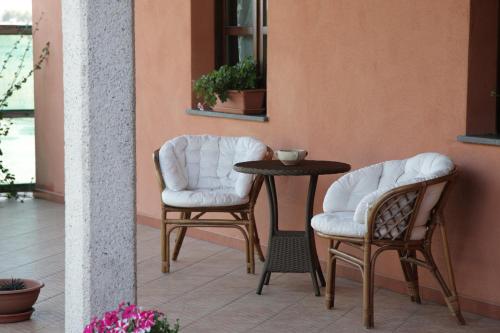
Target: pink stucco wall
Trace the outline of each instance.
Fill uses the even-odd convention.
[[[349,162],[355,168],[385,160],[403,158],[425,151],[436,151],[452,156],[461,172],[454,190],[446,214],[459,291],[468,310],[500,317],[500,266],[491,261],[500,255],[497,241],[500,237],[498,198],[500,194],[500,147],[468,145],[456,141],[456,136],[466,132],[469,40],[469,0],[378,1],[318,0],[299,1],[269,0],[268,97],[269,123],[260,123],[189,116],[183,111],[192,104],[191,80],[213,63],[211,44],[213,30],[210,26],[210,13],[196,0],[137,0],[136,5],[137,153],[137,203],[140,216],[159,218],[159,194],[150,153],[168,139],[183,134],[251,135],[261,139],[273,148],[298,147],[309,150],[311,159],[331,159]],[[59,69],[37,77],[37,103],[54,103],[47,106],[36,104],[40,117],[55,116],[58,122],[37,122],[37,139],[46,140],[43,147],[39,145],[38,166],[62,171],[61,114],[61,86]],[[282,177],[278,182],[281,224],[286,228],[302,228],[307,179]],[[393,255],[384,254],[378,265],[377,274],[392,281],[402,281],[400,266]],[[259,230],[263,241],[267,239],[267,211],[266,195],[263,191],[256,210]],[[63,181],[62,172],[50,172],[41,170],[39,174],[41,184],[59,189]],[[319,212],[325,191],[337,177],[320,177],[315,212]],[[230,242],[239,236],[230,232],[213,230],[204,236],[215,241]],[[436,286],[427,274],[422,274],[422,285],[433,290]],[[321,258],[326,252],[326,243],[321,240],[316,244]],[[53,2],[36,0],[38,8]],[[439,261],[441,247],[437,238],[436,253]],[[49,36],[55,40],[61,36],[52,31]],[[53,30],[59,29],[59,21],[55,20]],[[208,24],[205,30],[197,24]],[[50,61],[61,61],[55,57]]]
[[[39,30],[34,32],[34,59],[37,59],[46,42],[50,42],[50,55],[40,70],[35,72],[35,122],[36,162],[36,181],[38,191],[42,194],[49,195],[52,199],[61,201],[64,193],[64,147],[63,114],[62,42],[61,19],[61,9],[59,1],[47,1],[33,0],[33,18],[36,22],[40,17]]]

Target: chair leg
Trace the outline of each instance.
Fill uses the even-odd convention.
[[[400,258],[400,262],[405,279],[407,283],[407,290],[412,302],[421,303],[419,292],[418,277],[418,273],[416,265],[406,262],[401,259],[407,256],[411,258],[415,258],[415,251],[409,251],[397,250]]]
[[[167,212],[163,212],[163,219],[161,229],[161,242],[162,268],[162,272],[164,273],[168,273],[170,269],[170,235],[171,231],[169,225],[166,223],[167,219]]]
[[[443,242],[443,249],[450,281],[450,288],[438,269],[431,252],[430,248],[426,248],[423,253],[431,268],[430,269],[432,274],[440,286],[447,305],[452,314],[456,317],[459,324],[461,325],[465,325],[465,320],[461,312],[457,293],[449,250],[446,231],[444,225],[440,223],[439,224]]]
[[[246,265],[246,269],[248,274],[251,273],[251,268],[250,270],[251,265],[250,256],[250,248],[249,235],[250,229],[248,224],[244,226],[246,231],[244,239],[245,241],[245,249]]]
[[[373,307],[373,293],[374,283],[372,275],[372,268],[373,270],[371,259],[371,243],[365,243],[363,247],[363,311],[363,324],[365,328],[374,328]]]
[[[336,257],[329,250],[333,248],[338,249],[340,242],[336,242],[334,246],[334,240],[329,240],[328,254],[327,258],[327,275],[326,280],[325,301],[325,305],[328,310],[334,307],[335,291],[336,265]]]
[[[172,260],[175,261],[177,260],[183,241],[187,231],[187,227],[180,227],[177,232],[175,245],[174,248],[172,255]]]
[[[187,227],[180,227],[177,232],[176,240],[174,248],[172,255],[172,260],[175,261],[177,260],[181,247],[187,231]],[[189,213],[181,213],[181,219],[185,220],[189,220],[191,215],[191,213],[187,212]]]
[[[419,289],[418,269],[418,265],[410,263],[409,265],[413,286],[413,290],[414,292],[413,297],[413,301],[417,303],[417,304],[421,304],[421,299]],[[411,250],[410,252],[409,250],[409,255],[411,258],[416,259],[416,252],[415,250]]]
[[[166,243],[166,236],[167,230],[165,220],[162,220],[161,227],[161,261],[162,259],[161,265],[161,269],[162,273],[167,273],[168,271],[168,256]],[[165,215],[166,217],[166,212]]]
[[[260,242],[256,225],[255,221],[255,217],[253,213],[253,212],[249,215],[246,213],[241,213],[243,219],[248,220],[253,224],[254,236],[254,242],[257,253],[260,261],[264,263],[265,259]]]
[[[249,273],[254,275],[255,271],[255,253],[254,232],[254,223],[250,222],[248,226],[248,236],[249,266]]]

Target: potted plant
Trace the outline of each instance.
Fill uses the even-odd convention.
[[[84,328],[83,333],[117,333],[121,332],[140,333],[148,332],[153,333],[179,333],[179,324],[177,319],[175,325],[171,326],[165,315],[157,311],[151,310],[144,310],[133,304],[129,304],[121,303],[116,310],[105,313],[102,319],[93,318],[91,322]]]
[[[42,283],[34,280],[26,279],[13,279],[0,279],[0,323],[9,323],[21,321],[29,319],[34,309],[32,308],[38,297],[41,289],[45,285]]]
[[[257,89],[258,78],[256,65],[251,58],[247,58],[233,66],[225,65],[221,66],[220,68],[200,77],[194,84],[194,90],[198,98],[202,98],[205,105],[212,108],[214,111],[231,113],[246,114],[261,114],[265,109],[265,89]]]

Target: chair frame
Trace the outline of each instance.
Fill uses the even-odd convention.
[[[172,252],[172,260],[176,261],[178,257],[184,238],[188,228],[197,227],[209,227],[232,228],[239,230],[243,235],[245,243],[247,273],[255,274],[255,257],[254,252],[257,251],[260,261],[265,261],[259,238],[255,221],[254,208],[264,180],[264,176],[256,176],[253,181],[249,195],[249,199],[248,203],[240,205],[209,207],[180,207],[165,205],[161,199],[161,256],[162,260],[161,267],[162,272],[166,273],[170,272],[170,237],[173,230],[178,230],[174,248]],[[152,153],[159,185],[162,192],[166,189],[166,185],[162,175],[159,160],[159,149]],[[231,215],[233,219],[214,219],[200,218],[207,213],[227,213]],[[267,151],[264,157],[265,161],[273,158],[273,151],[267,146]],[[180,213],[180,218],[168,218],[168,213]]]
[[[324,234],[317,232],[318,236],[329,239],[325,301],[326,308],[330,309],[334,307],[336,259],[339,259],[360,269],[363,279],[363,323],[366,328],[374,328],[374,289],[375,267],[376,260],[381,253],[390,250],[397,251],[407,285],[408,293],[412,302],[421,303],[418,280],[418,266],[428,269],[440,286],[445,301],[450,311],[456,318],[459,324],[464,325],[465,321],[460,309],[446,231],[443,210],[450,191],[450,186],[455,178],[457,173],[455,169],[448,175],[430,180],[407,185],[396,188],[384,194],[377,201],[368,211],[367,230],[365,237],[347,237]],[[412,199],[407,207],[406,212],[410,211],[405,217],[406,228],[398,235],[390,239],[377,237],[377,227],[383,226],[387,229],[387,225],[383,225],[384,214],[390,213],[391,204],[399,204],[398,199],[411,194]],[[440,183],[446,184],[438,201],[431,211],[427,225],[427,230],[423,240],[411,240],[411,236],[419,208],[428,187]],[[432,237],[437,226],[440,230],[445,261],[448,274],[448,284],[439,271],[432,254]],[[338,249],[341,244],[356,248],[364,253],[361,258]],[[423,259],[416,258],[417,251],[422,254]],[[379,247],[372,252],[372,245]],[[398,207],[400,214],[404,208]]]

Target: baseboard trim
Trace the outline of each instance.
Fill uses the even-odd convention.
[[[224,246],[237,249],[243,251],[245,245],[243,240],[230,237],[215,233],[204,228],[188,228],[188,235],[194,238],[211,242]],[[467,297],[459,296],[460,304],[463,311],[469,312],[495,319],[500,320],[500,305],[491,304],[486,302]],[[376,286],[406,295],[406,282],[389,277],[379,275],[375,275],[375,282]],[[420,290],[422,299],[435,302],[440,304],[444,304],[443,296],[439,290],[424,286],[420,286]],[[356,269],[339,263],[337,266],[337,276],[361,282],[361,273]],[[137,223],[146,225],[160,229],[160,219],[142,215],[137,215]],[[264,253],[266,253],[267,246],[262,244]],[[325,263],[321,262],[323,268]]]
[[[64,194],[37,188],[36,187],[33,193],[34,198],[39,199],[41,199],[58,203],[64,204]]]

